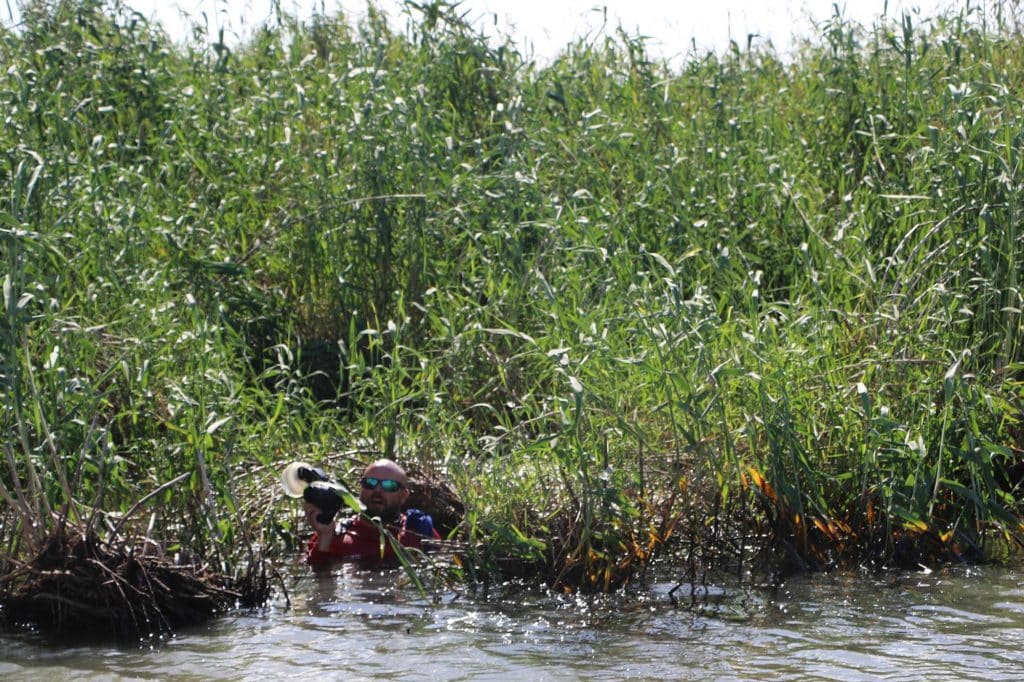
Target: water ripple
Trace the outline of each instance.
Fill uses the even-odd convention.
[[[858,574],[819,575],[793,580],[775,591],[718,586],[699,595],[692,608],[673,607],[667,594],[674,584],[656,585],[646,594],[588,599],[526,593],[510,598],[449,595],[437,605],[417,594],[399,574],[366,573],[348,567],[315,576],[299,569],[289,589],[291,606],[279,602],[257,613],[235,614],[161,642],[139,646],[52,646],[29,634],[0,637],[0,677],[82,679],[260,679],[311,676],[356,680],[439,678],[449,680],[620,680],[624,679],[807,680],[1017,680],[1024,669],[1024,591],[1012,569],[987,567],[938,571],[931,575],[901,574],[879,578]]]

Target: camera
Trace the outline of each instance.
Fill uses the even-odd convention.
[[[322,469],[307,465],[299,464],[296,468],[295,474],[298,479],[308,484],[319,482],[327,482],[331,479]]]
[[[329,523],[338,512],[343,504],[343,500],[336,487],[325,480],[313,480],[303,491],[302,496],[305,501],[317,507],[322,512],[315,518],[321,523]]]
[[[317,515],[317,520],[322,523],[329,523],[344,504],[342,489],[339,485],[331,481],[329,476],[322,469],[300,462],[292,462],[281,473],[281,483],[284,493],[288,496],[294,498],[302,497],[306,501],[320,509],[321,513]]]

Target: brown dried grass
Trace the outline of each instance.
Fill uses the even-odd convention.
[[[238,579],[222,575],[202,565],[175,563],[140,542],[102,540],[92,528],[78,531],[58,530],[47,536],[40,544],[31,561],[18,565],[8,559],[5,567],[9,571],[0,578],[0,618],[8,627],[28,627],[55,634],[85,634],[130,639],[166,634],[181,627],[199,623],[239,606],[253,606],[264,602],[271,592],[265,562],[254,561],[247,573]]]

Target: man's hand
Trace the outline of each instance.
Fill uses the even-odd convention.
[[[328,523],[322,523],[317,518],[323,511],[308,502],[304,502],[304,509],[305,515],[312,528],[317,532],[318,540],[318,550],[325,552],[329,550],[333,541],[335,534],[335,524],[333,519]]]

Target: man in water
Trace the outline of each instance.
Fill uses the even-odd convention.
[[[315,531],[307,549],[307,561],[316,566],[337,558],[368,562],[394,563],[397,558],[389,541],[367,517],[376,518],[405,547],[421,549],[423,539],[440,539],[430,516],[414,509],[402,511],[409,494],[407,474],[399,465],[389,459],[380,459],[366,467],[360,479],[360,499],[365,508],[365,514],[347,520],[338,525],[333,518],[326,523],[317,518],[322,510],[306,500],[304,507],[307,519]]]

